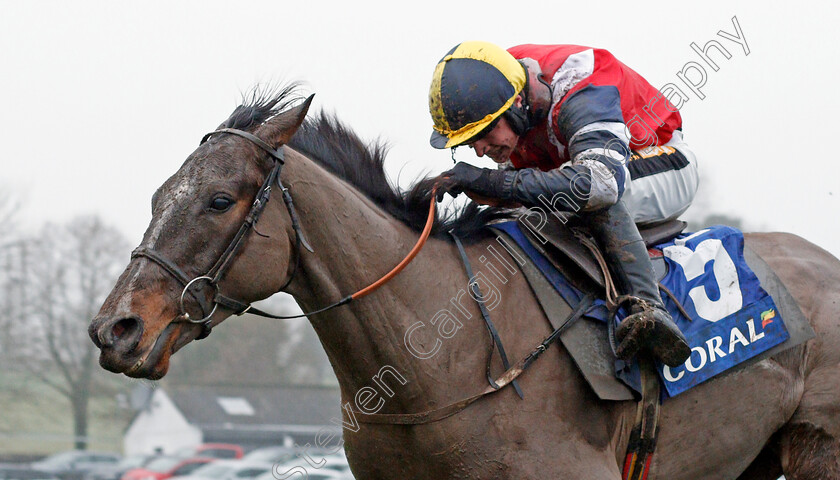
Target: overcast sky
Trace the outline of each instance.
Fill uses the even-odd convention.
[[[691,98],[682,108],[686,138],[700,158],[706,210],[743,217],[749,227],[794,232],[839,255],[840,168],[832,139],[838,128],[840,56],[837,5],[826,2],[578,2],[412,2],[226,1],[156,2],[0,1],[0,163],[0,189],[10,191],[22,201],[21,216],[31,229],[47,221],[63,221],[77,214],[96,213],[121,229],[135,245],[150,221],[150,198],[155,189],[181,165],[203,136],[228,116],[245,90],[262,81],[301,80],[316,95],[315,108],[334,112],[366,139],[383,138],[392,145],[387,171],[404,186],[421,173],[437,173],[451,166],[449,152],[433,150],[428,144],[431,123],[427,106],[428,87],[435,63],[450,48],[463,40],[484,39],[506,47],[522,43],[572,43],[606,48],[658,87],[673,81]],[[689,44],[702,46],[716,38],[732,55],[728,60],[713,52],[720,71],[704,66],[708,76],[701,101],[676,76],[688,62],[702,62]],[[750,51],[717,35],[720,30],[735,34],[732,17],[736,15]],[[459,149],[458,160],[471,160],[470,151]]]

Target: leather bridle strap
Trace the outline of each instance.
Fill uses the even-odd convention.
[[[271,186],[277,178],[282,164],[279,162],[275,162],[252,205],[251,209],[244,221],[226,249],[214,265],[207,274],[211,279],[211,283],[218,284],[223,276],[229,268],[233,259],[240,248],[246,236],[259,219],[269,199],[271,191]]]
[[[143,257],[153,261],[161,267],[180,282],[185,287],[191,280],[187,274],[175,264],[154,250],[146,247],[141,246],[135,249],[131,254],[131,259]],[[203,315],[206,315],[210,310],[205,297],[197,294],[189,293],[198,303]]]
[[[285,158],[283,150],[283,145],[281,145],[276,149],[273,148],[267,143],[258,137],[248,132],[237,129],[229,128],[221,128],[205,135],[202,139],[200,143],[201,144],[205,143],[212,135],[220,133],[227,133],[247,139],[266,152],[281,164],[285,164]]]
[[[248,214],[226,249],[206,275],[191,279],[180,267],[155,250],[147,247],[138,247],[132,254],[132,258],[145,257],[157,264],[179,281],[184,288],[180,300],[181,312],[175,321],[183,321],[202,324],[204,328],[201,338],[209,335],[210,328],[209,321],[215,310],[215,305],[220,303],[216,299],[220,294],[218,288],[219,282],[230,266],[232,261],[250,230],[256,224],[270,197],[271,187],[275,181],[279,183],[280,171],[285,161],[283,146],[273,149],[266,142],[247,132],[236,129],[225,128],[206,134],[200,143],[204,143],[215,133],[226,133],[242,137],[250,141],[270,155],[274,161],[271,169],[257,195]],[[216,289],[213,309],[209,307],[204,296],[190,289],[193,283],[205,280]],[[198,302],[202,312],[202,319],[192,320],[184,308],[184,297],[187,293]],[[293,219],[297,218],[293,207],[290,203],[290,196],[280,184],[284,192],[284,197]],[[302,235],[298,222],[293,221],[297,238],[296,246],[301,245]],[[299,255],[297,255],[295,266],[296,271]]]
[[[211,284],[218,284],[222,277],[229,267],[233,258],[241,246],[242,242],[249,231],[257,222],[270,197],[271,187],[278,178],[282,167],[285,163],[285,157],[282,145],[275,149],[258,137],[248,132],[231,128],[223,128],[207,134],[202,139],[201,144],[205,143],[213,134],[225,133],[245,138],[266,152],[275,160],[273,166],[260,189],[253,203],[250,211],[240,228],[227,248],[207,274],[211,279]]]

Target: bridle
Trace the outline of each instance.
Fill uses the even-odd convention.
[[[131,258],[144,257],[156,263],[180,282],[183,287],[179,300],[180,313],[174,321],[201,324],[204,332],[197,338],[203,338],[210,334],[210,320],[220,305],[230,308],[239,316],[249,310],[255,310],[248,304],[222,295],[219,288],[219,283],[231,265],[233,259],[241,247],[248,234],[257,223],[270,198],[272,187],[275,183],[280,188],[295,231],[295,265],[289,278],[279,290],[285,289],[291,282],[298,267],[300,256],[300,244],[314,253],[301,231],[298,217],[290,194],[280,179],[280,173],[285,161],[284,147],[273,148],[260,138],[248,132],[231,128],[223,128],[206,134],[201,141],[202,146],[212,136],[218,134],[229,134],[238,136],[246,139],[267,153],[274,160],[273,165],[257,194],[249,212],[229,245],[206,274],[191,279],[180,267],[152,248],[140,246],[132,252]],[[202,312],[202,318],[194,319],[187,312],[184,303],[187,292],[196,300]],[[211,309],[205,296],[194,292],[190,288],[204,281],[215,290]]]
[[[277,291],[283,291],[292,281],[300,263],[301,253],[301,246],[314,253],[313,249],[305,239],[293,201],[288,189],[282,183],[280,174],[285,162],[284,145],[275,149],[258,137],[248,132],[231,128],[222,128],[207,134],[202,138],[200,145],[205,144],[211,136],[219,134],[230,134],[246,139],[267,153],[275,162],[256,195],[250,210],[239,229],[223,253],[206,274],[191,278],[176,264],[154,249],[142,246],[135,249],[130,258],[146,258],[155,263],[181,283],[183,289],[179,298],[180,312],[171,323],[184,323],[201,324],[203,331],[196,339],[206,338],[212,330],[211,320],[220,305],[232,311],[235,316],[247,313],[274,319],[291,319],[317,314],[348,303],[370,293],[395,276],[415,257],[430,234],[435,215],[435,192],[431,196],[431,205],[426,225],[420,238],[410,253],[395,267],[387,274],[367,287],[332,304],[314,311],[297,315],[284,316],[268,313],[254,307],[249,303],[236,300],[222,294],[219,284],[249,233],[257,223],[270,198],[272,187],[275,183],[279,187],[295,233],[294,266],[288,279]],[[186,310],[184,301],[187,294],[195,299],[202,313],[202,318],[193,319]],[[194,291],[192,287],[203,282],[214,289],[213,305],[209,307],[206,296]]]

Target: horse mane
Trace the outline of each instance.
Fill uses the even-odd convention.
[[[427,219],[434,178],[421,178],[406,191],[391,185],[384,171],[384,163],[388,145],[380,141],[365,143],[348,127],[335,116],[323,112],[307,118],[289,142],[288,146],[303,154],[358,189],[382,209],[416,231],[422,231]],[[243,101],[224,123],[224,127],[252,131],[302,98],[297,92],[297,85],[291,84],[279,89],[254,89],[243,97]],[[436,218],[432,230],[433,235],[442,236],[449,232],[468,239],[477,238],[489,223],[499,220],[512,218],[511,212],[506,209],[481,206],[471,201],[464,205],[436,212]]]

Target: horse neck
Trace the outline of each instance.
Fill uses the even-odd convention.
[[[438,239],[429,239],[418,256],[405,270],[378,290],[345,306],[311,317],[310,321],[327,353],[346,398],[365,386],[372,385],[372,378],[386,366],[395,369],[406,381],[395,404],[408,402],[426,396],[434,379],[428,372],[440,368],[439,360],[419,362],[404,345],[404,335],[411,325],[421,321],[427,324],[439,309],[448,307],[449,297],[443,294],[464,286],[467,280],[455,259],[452,245]],[[289,163],[284,176],[299,212],[304,233],[316,253],[302,252],[300,269],[289,290],[304,311],[310,311],[332,303],[363,288],[381,277],[401,261],[418,239],[418,233],[386,213],[356,189],[303,157]],[[468,335],[461,335],[460,341],[469,341]]]

